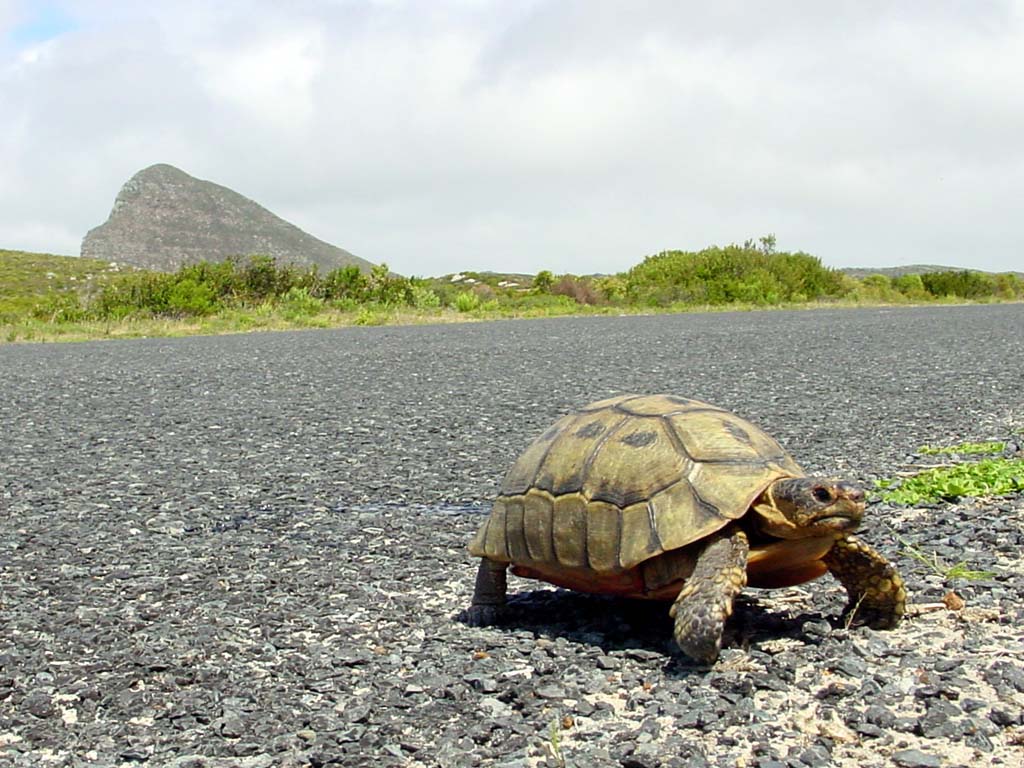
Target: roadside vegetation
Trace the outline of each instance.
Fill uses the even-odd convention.
[[[264,256],[241,257],[224,262],[186,265],[172,274],[126,269],[99,261],[0,250],[0,341],[80,339],[117,336],[188,335],[252,330],[588,314],[609,314],[844,305],[1016,301],[1024,299],[1024,283],[1017,275],[954,271],[892,277],[878,274],[857,279],[823,266],[818,258],[802,252],[777,252],[773,235],[739,245],[712,247],[697,252],[667,251],[647,257],[628,271],[614,275],[582,276],[541,271],[534,276],[468,272],[436,278],[401,277],[381,264],[366,274],[353,265],[324,273],[279,264]]]
[[[960,463],[928,469],[905,478],[891,485],[882,484],[882,499],[899,504],[912,505],[924,502],[953,501],[963,497],[985,497],[1005,495],[1024,491],[1024,459],[991,458],[973,462]]]
[[[1001,457],[1007,447],[1007,442],[988,441],[984,442],[966,442],[949,446],[920,446],[917,452],[924,456],[948,457],[954,461],[924,468],[920,471],[900,477],[879,481],[877,485],[883,500],[898,504],[909,505],[942,501],[954,501],[963,497],[987,497],[1005,495],[1024,491],[1024,458]]]

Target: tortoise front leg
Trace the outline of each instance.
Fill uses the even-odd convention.
[[[507,591],[507,571],[508,563],[493,561],[485,557],[481,559],[475,583],[474,593],[471,605],[464,614],[464,621],[471,626],[488,626],[498,622],[505,607]]]
[[[906,611],[906,592],[903,580],[892,564],[865,542],[853,535],[849,535],[837,540],[823,559],[829,570],[842,584],[849,594],[849,600],[843,615],[852,615],[854,622],[867,625],[875,629],[888,629],[896,626]]]
[[[670,614],[674,619],[674,636],[680,648],[693,659],[710,665],[718,658],[725,622],[732,612],[734,599],[746,584],[746,568],[749,542],[743,530],[736,528],[715,535],[699,554],[694,571],[688,578],[670,610]]]

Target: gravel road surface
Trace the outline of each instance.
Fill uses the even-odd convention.
[[[625,392],[669,392],[714,402],[762,425],[808,469],[870,482],[945,459],[920,455],[918,447],[985,439],[1024,443],[1024,305],[567,319],[0,347],[0,765],[267,768],[271,766],[554,766],[648,768],[659,766],[1024,766],[1024,500],[1021,495],[907,507],[870,503],[863,533],[903,571],[917,612],[892,632],[845,628],[838,618],[846,597],[831,576],[793,590],[746,591],[729,626],[721,659],[711,671],[687,664],[673,646],[666,606],[581,596],[514,579],[514,615],[501,627],[471,628],[454,619],[469,600],[476,565],[465,549],[511,461],[553,419],[590,401]],[[962,561],[989,577],[947,580],[939,571]],[[940,603],[950,590],[965,600],[959,611]],[[935,557],[938,571],[911,555]]]

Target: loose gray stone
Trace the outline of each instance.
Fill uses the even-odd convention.
[[[894,762],[902,768],[941,768],[941,759],[933,755],[928,754],[916,749],[904,749],[894,753],[892,757]]]

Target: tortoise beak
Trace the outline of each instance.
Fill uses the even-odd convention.
[[[836,488],[839,498],[844,498],[856,504],[861,505],[865,503],[866,495],[864,489],[857,485],[843,483],[839,483]]]
[[[838,531],[851,531],[859,527],[861,520],[861,516],[859,512],[854,512],[830,510],[813,517],[812,522],[815,527]]]

